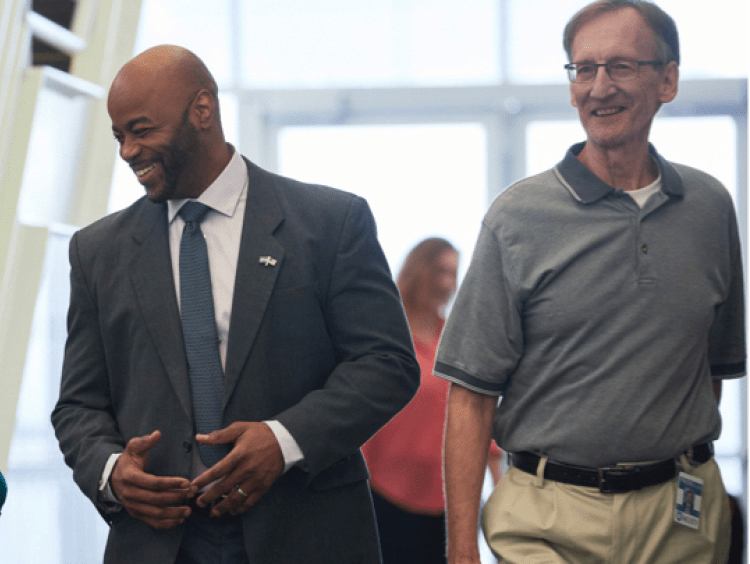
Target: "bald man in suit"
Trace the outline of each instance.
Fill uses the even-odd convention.
[[[376,236],[374,220],[364,199],[326,187],[305,184],[268,173],[240,156],[222,135],[216,84],[206,66],[192,53],[176,46],[159,46],[137,56],[121,69],[109,92],[108,109],[122,158],[130,165],[147,194],[128,208],[106,217],[74,234],[70,244],[71,294],[61,393],[51,418],[62,450],[76,482],[111,526],[104,559],[105,563],[302,562],[380,562],[380,557],[365,464],[358,448],[409,401],[418,386],[419,372],[399,297]],[[199,226],[206,241],[221,369],[220,426],[196,432],[196,405],[203,401],[191,381],[180,299],[180,242],[185,222],[180,209],[194,200],[209,208]],[[225,448],[219,461],[211,465],[201,450],[206,444]]]

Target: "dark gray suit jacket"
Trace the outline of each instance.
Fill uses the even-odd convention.
[[[303,184],[269,173],[248,162],[249,188],[233,302],[226,363],[223,422],[277,420],[293,435],[305,456],[306,471],[293,467],[244,516],[245,543],[252,563],[280,562],[309,563],[379,562],[377,539],[367,480],[368,475],[359,447],[410,400],[419,383],[419,371],[400,299],[377,239],[373,217],[362,198],[329,188]],[[51,418],[61,447],[76,482],[111,524],[104,563],[173,563],[181,540],[182,527],[160,532],[124,512],[105,514],[96,493],[105,462],[112,453],[121,452],[129,439],[161,430],[162,440],[149,454],[147,471],[156,475],[189,476],[194,436],[187,367],[169,251],[166,204],[154,204],[145,198],[77,232],[70,242],[71,294],[61,394]],[[265,255],[277,259],[276,266],[266,266],[259,261]]]

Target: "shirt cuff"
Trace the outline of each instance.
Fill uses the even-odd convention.
[[[304,456],[298,444],[285,427],[278,421],[273,420],[264,422],[274,434],[279,444],[284,460],[284,472],[304,461]]]
[[[106,463],[100,479],[98,488],[99,494],[99,500],[105,504],[105,511],[113,513],[120,510],[122,506],[121,502],[117,499],[112,490],[109,480],[115,464],[119,457],[123,453],[113,453],[108,459]]]

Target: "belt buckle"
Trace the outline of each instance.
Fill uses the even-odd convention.
[[[597,469],[598,475],[599,489],[601,493],[609,494],[618,493],[626,493],[630,491],[641,489],[638,478],[640,467],[632,467],[628,468],[620,466],[604,467]],[[609,477],[629,477],[634,476],[636,483],[634,487],[618,487],[609,482]]]

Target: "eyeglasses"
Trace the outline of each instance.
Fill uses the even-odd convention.
[[[570,63],[563,66],[568,72],[569,82],[576,83],[589,83],[594,81],[598,72],[598,67],[604,67],[607,73],[612,80],[618,82],[630,81],[638,78],[641,66],[650,65],[662,65],[663,61],[640,61],[632,60],[619,59],[604,63]]]

